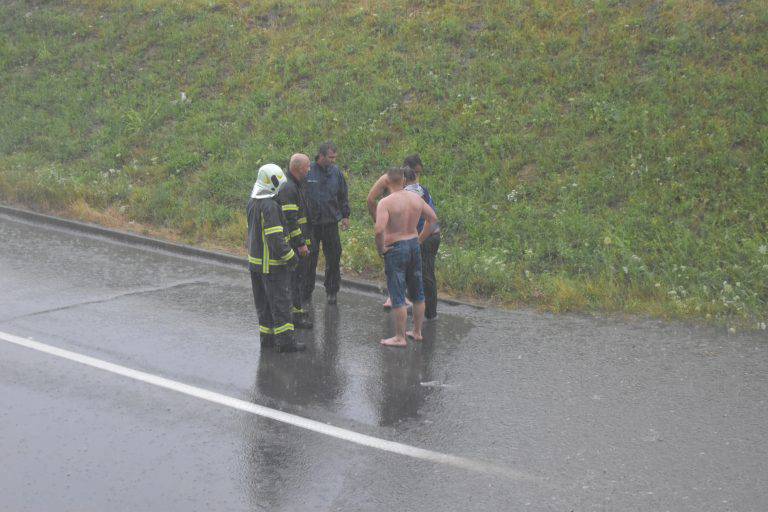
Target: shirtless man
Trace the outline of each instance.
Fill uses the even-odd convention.
[[[376,209],[375,239],[378,252],[384,257],[388,291],[392,304],[392,313],[395,325],[395,336],[381,340],[381,344],[389,346],[407,346],[406,335],[417,341],[423,340],[421,330],[425,309],[421,270],[420,243],[417,225],[420,217],[424,216],[427,222],[434,224],[437,218],[432,208],[416,194],[404,190],[405,181],[403,168],[393,168],[387,172],[387,181],[390,194],[379,202]],[[406,289],[413,303],[414,329],[406,333],[407,310],[405,304]],[[423,231],[425,239],[427,234]]]
[[[378,199],[391,191],[388,183],[387,173],[383,173],[377,180],[371,188],[368,194],[366,202],[368,210],[374,222],[376,221],[376,211]],[[420,158],[418,154],[413,154],[405,158],[404,165],[413,169],[416,174],[416,182],[418,185],[418,179],[423,167]],[[391,307],[391,299],[388,297],[382,306],[387,309]],[[410,308],[413,304],[406,298],[406,306]]]

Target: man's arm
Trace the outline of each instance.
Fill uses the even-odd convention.
[[[431,234],[432,225],[429,220],[425,220],[425,222],[421,232],[419,234],[418,238],[418,242],[419,244],[423,243],[426,238]]]
[[[380,202],[376,208],[375,217],[375,240],[378,254],[383,255],[387,249],[384,244],[385,229],[389,221],[389,213],[384,202]]]
[[[288,234],[291,247],[303,256],[307,254],[308,250],[298,222],[300,212],[298,191],[295,186],[286,186],[278,193],[278,202],[280,203],[287,222]]]
[[[377,180],[370,190],[367,199],[368,210],[375,223],[377,216],[377,199],[384,193],[388,186],[388,182],[386,174],[384,174]]]
[[[339,169],[340,181],[340,185],[338,195],[338,200],[340,207],[340,212],[342,216],[342,229],[346,231],[349,227],[349,219],[351,211],[350,210],[348,198],[348,186],[343,172]]]
[[[432,208],[425,201],[421,201],[422,205],[422,209],[421,214],[425,220],[425,224],[422,231],[419,235],[419,243],[421,243],[430,235],[431,231],[431,226],[437,222],[437,218],[436,214]]]

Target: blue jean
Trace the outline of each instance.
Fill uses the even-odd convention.
[[[405,306],[406,291],[412,302],[424,302],[420,248],[417,237],[412,239],[395,242],[384,255],[387,285],[393,308]]]

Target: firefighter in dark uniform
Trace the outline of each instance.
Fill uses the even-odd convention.
[[[310,300],[314,289],[316,268],[321,244],[326,262],[324,283],[328,304],[336,304],[340,283],[340,262],[342,250],[339,234],[339,221],[343,230],[348,230],[350,213],[347,184],[343,174],[335,163],[337,153],[335,145],[331,142],[326,142],[320,145],[316,157],[305,180],[308,220],[311,227],[313,244],[310,248],[310,267],[308,277],[305,282],[305,300]]]
[[[254,300],[258,316],[261,345],[265,348],[274,347],[277,352],[291,352],[305,350],[305,345],[295,339],[290,309],[291,305],[290,284],[292,268],[296,261],[296,255],[287,240],[286,221],[276,197],[287,180],[280,167],[274,164],[267,164],[260,168],[247,208],[248,228],[248,256]]]
[[[287,222],[287,227],[289,234],[289,243],[298,256],[298,261],[292,273],[291,286],[291,292],[292,306],[291,310],[294,328],[312,329],[313,325],[309,311],[304,308],[303,299],[304,284],[309,268],[309,252],[308,247],[312,245],[307,222],[304,192],[302,183],[309,170],[310,160],[308,156],[303,154],[294,154],[290,160],[287,184],[279,190],[278,199]]]

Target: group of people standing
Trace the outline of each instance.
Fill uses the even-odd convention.
[[[295,329],[310,329],[314,326],[308,309],[314,289],[317,263],[321,246],[325,257],[325,274],[324,283],[327,303],[335,306],[341,281],[340,262],[342,250],[339,229],[348,230],[350,213],[346,179],[336,163],[337,148],[331,141],[320,145],[313,163],[307,155],[298,153],[291,156],[287,175],[276,164],[266,164],[259,169],[247,208],[248,230],[248,258],[253,292],[259,323],[261,346],[281,352],[303,351],[307,346],[294,336]],[[433,270],[440,241],[440,232],[432,198],[427,188],[417,182],[423,167],[418,154],[405,158],[404,166],[391,169],[376,181],[367,197],[368,209],[375,223],[377,249],[384,259],[389,297],[384,306],[391,308],[395,323],[395,336],[380,341],[383,345],[406,346],[408,337],[421,341],[422,320],[436,318],[437,286]],[[406,333],[407,308],[413,306],[414,328]],[[389,195],[377,202],[383,194]]]

